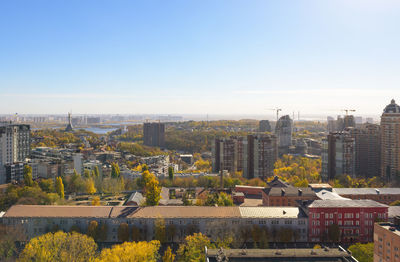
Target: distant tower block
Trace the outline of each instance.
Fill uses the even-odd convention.
[[[71,113],[68,113],[68,124],[65,130],[66,132],[70,132],[73,131],[73,127],[72,122]]]

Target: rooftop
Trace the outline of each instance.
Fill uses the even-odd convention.
[[[105,218],[109,217],[113,207],[109,206],[67,206],[45,205],[14,205],[7,211],[4,217],[67,217],[92,217]]]
[[[370,195],[389,194],[400,194],[400,188],[334,188],[333,191],[340,195]]]
[[[303,216],[303,214],[301,213],[299,208],[295,207],[239,207],[241,217],[246,218],[298,218]]]
[[[353,261],[358,261],[351,257],[350,253],[343,249],[344,248],[338,247],[340,248],[312,249],[250,249],[223,249],[223,253],[228,257],[230,261],[234,262],[239,261],[309,261],[326,261],[330,262]],[[207,256],[210,262],[217,261],[216,258],[220,250],[218,249],[207,249]]]
[[[267,195],[272,196],[315,196],[316,194],[312,189],[312,188],[307,187],[303,188],[289,187],[274,187],[270,188],[266,188],[264,191]]]
[[[310,206],[309,204],[309,208],[321,208],[326,207],[331,208],[329,207],[338,208],[348,208],[369,207],[388,207],[388,206],[377,202],[372,200],[315,200]]]
[[[25,217],[30,218],[41,217],[45,218],[58,217],[80,217],[113,218],[156,218],[160,217],[167,218],[254,218],[294,218],[305,217],[305,215],[299,208],[293,207],[236,207],[238,206],[226,207],[194,206],[152,206],[144,207],[122,206],[71,206],[29,205],[14,205],[4,215],[4,217]]]

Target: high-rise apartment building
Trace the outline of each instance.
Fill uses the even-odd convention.
[[[358,128],[348,128],[347,130],[355,140],[355,173],[357,177],[370,177],[379,176],[380,172],[380,168],[381,162],[380,158],[381,156],[380,126],[373,124],[365,124]]]
[[[144,145],[150,146],[163,147],[165,146],[165,124],[163,123],[144,123],[143,127],[144,139]]]
[[[355,174],[355,140],[349,132],[344,131],[342,132],[335,132],[328,135],[326,139],[323,139],[322,146],[322,169],[321,176],[323,181],[327,181],[332,179],[339,175],[345,174],[349,175],[353,177]]]
[[[271,130],[271,126],[269,120],[261,120],[259,123],[259,131],[262,132],[271,132],[272,128]]]
[[[233,137],[220,139],[216,139],[212,150],[213,156],[213,172],[218,172],[225,170],[232,174],[238,171],[242,172],[244,177],[248,178],[263,177],[268,177],[273,175],[274,165],[277,159],[277,140],[275,135],[263,134],[256,135],[249,135],[246,137]]]
[[[279,155],[281,155],[289,152],[289,148],[292,144],[292,136],[293,122],[289,115],[285,115],[281,117],[278,119],[275,129],[275,133],[277,137],[278,141],[278,147]]]
[[[5,164],[7,165],[19,162],[23,162],[29,156],[30,152],[30,125],[14,124],[7,122],[5,123],[0,123],[0,184],[2,184],[11,181],[7,181]]]
[[[397,172],[400,172],[400,106],[396,104],[394,99],[392,99],[390,104],[386,106],[381,117],[381,175],[387,182],[394,178]]]

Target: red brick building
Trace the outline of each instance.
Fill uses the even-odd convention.
[[[329,237],[335,235],[334,231],[338,231],[337,233],[339,237],[336,241],[338,241],[341,243],[372,242],[373,238],[374,222],[378,220],[387,221],[388,217],[388,206],[371,200],[316,200],[308,207],[309,213],[309,242],[324,242],[335,241]]]

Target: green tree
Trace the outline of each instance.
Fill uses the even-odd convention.
[[[374,248],[374,243],[370,243],[364,244],[358,243],[354,245],[352,245],[347,249],[352,252],[352,254],[358,261],[367,262],[373,262],[373,260],[374,254],[373,256]]]
[[[168,175],[170,180],[172,181],[174,178],[174,168],[171,166],[169,166],[168,169]]]
[[[162,259],[163,262],[174,262],[175,258],[175,254],[172,253],[172,250],[170,246],[169,245],[166,251],[165,251],[163,256]]]
[[[81,262],[94,261],[97,248],[97,246],[93,239],[87,236],[77,233],[65,233],[60,231],[55,233],[48,233],[38,237],[32,238],[21,253],[19,259],[20,262],[45,261],[53,261],[68,262],[72,261],[77,262]]]
[[[205,254],[204,249],[205,247],[210,248],[215,248],[215,246],[211,244],[211,243],[208,237],[200,233],[194,233],[193,235],[189,236],[186,237],[184,243],[180,244],[180,245],[177,252],[179,262],[185,262],[204,261],[205,259]]]
[[[32,171],[32,170],[31,166],[27,165],[25,165],[24,168],[23,172],[24,174],[24,181],[25,185],[29,187],[33,186]]]
[[[96,178],[100,177],[100,174],[98,166],[95,166],[93,172],[94,170],[94,175]]]
[[[129,225],[126,223],[121,223],[118,228],[118,240],[122,242],[126,242],[129,241],[129,236],[130,234],[129,229]]]
[[[86,169],[85,168],[83,176],[86,178],[90,178],[91,176],[90,170]]]
[[[41,179],[39,182],[39,186],[42,190],[43,191],[47,193],[50,193],[55,192],[54,183],[53,179]]]
[[[113,178],[119,178],[120,176],[120,169],[118,163],[112,163],[111,166],[112,167],[111,176]]]
[[[56,180],[56,186],[55,184],[57,194],[61,197],[60,198],[64,199],[64,185],[61,177],[57,177]]]

